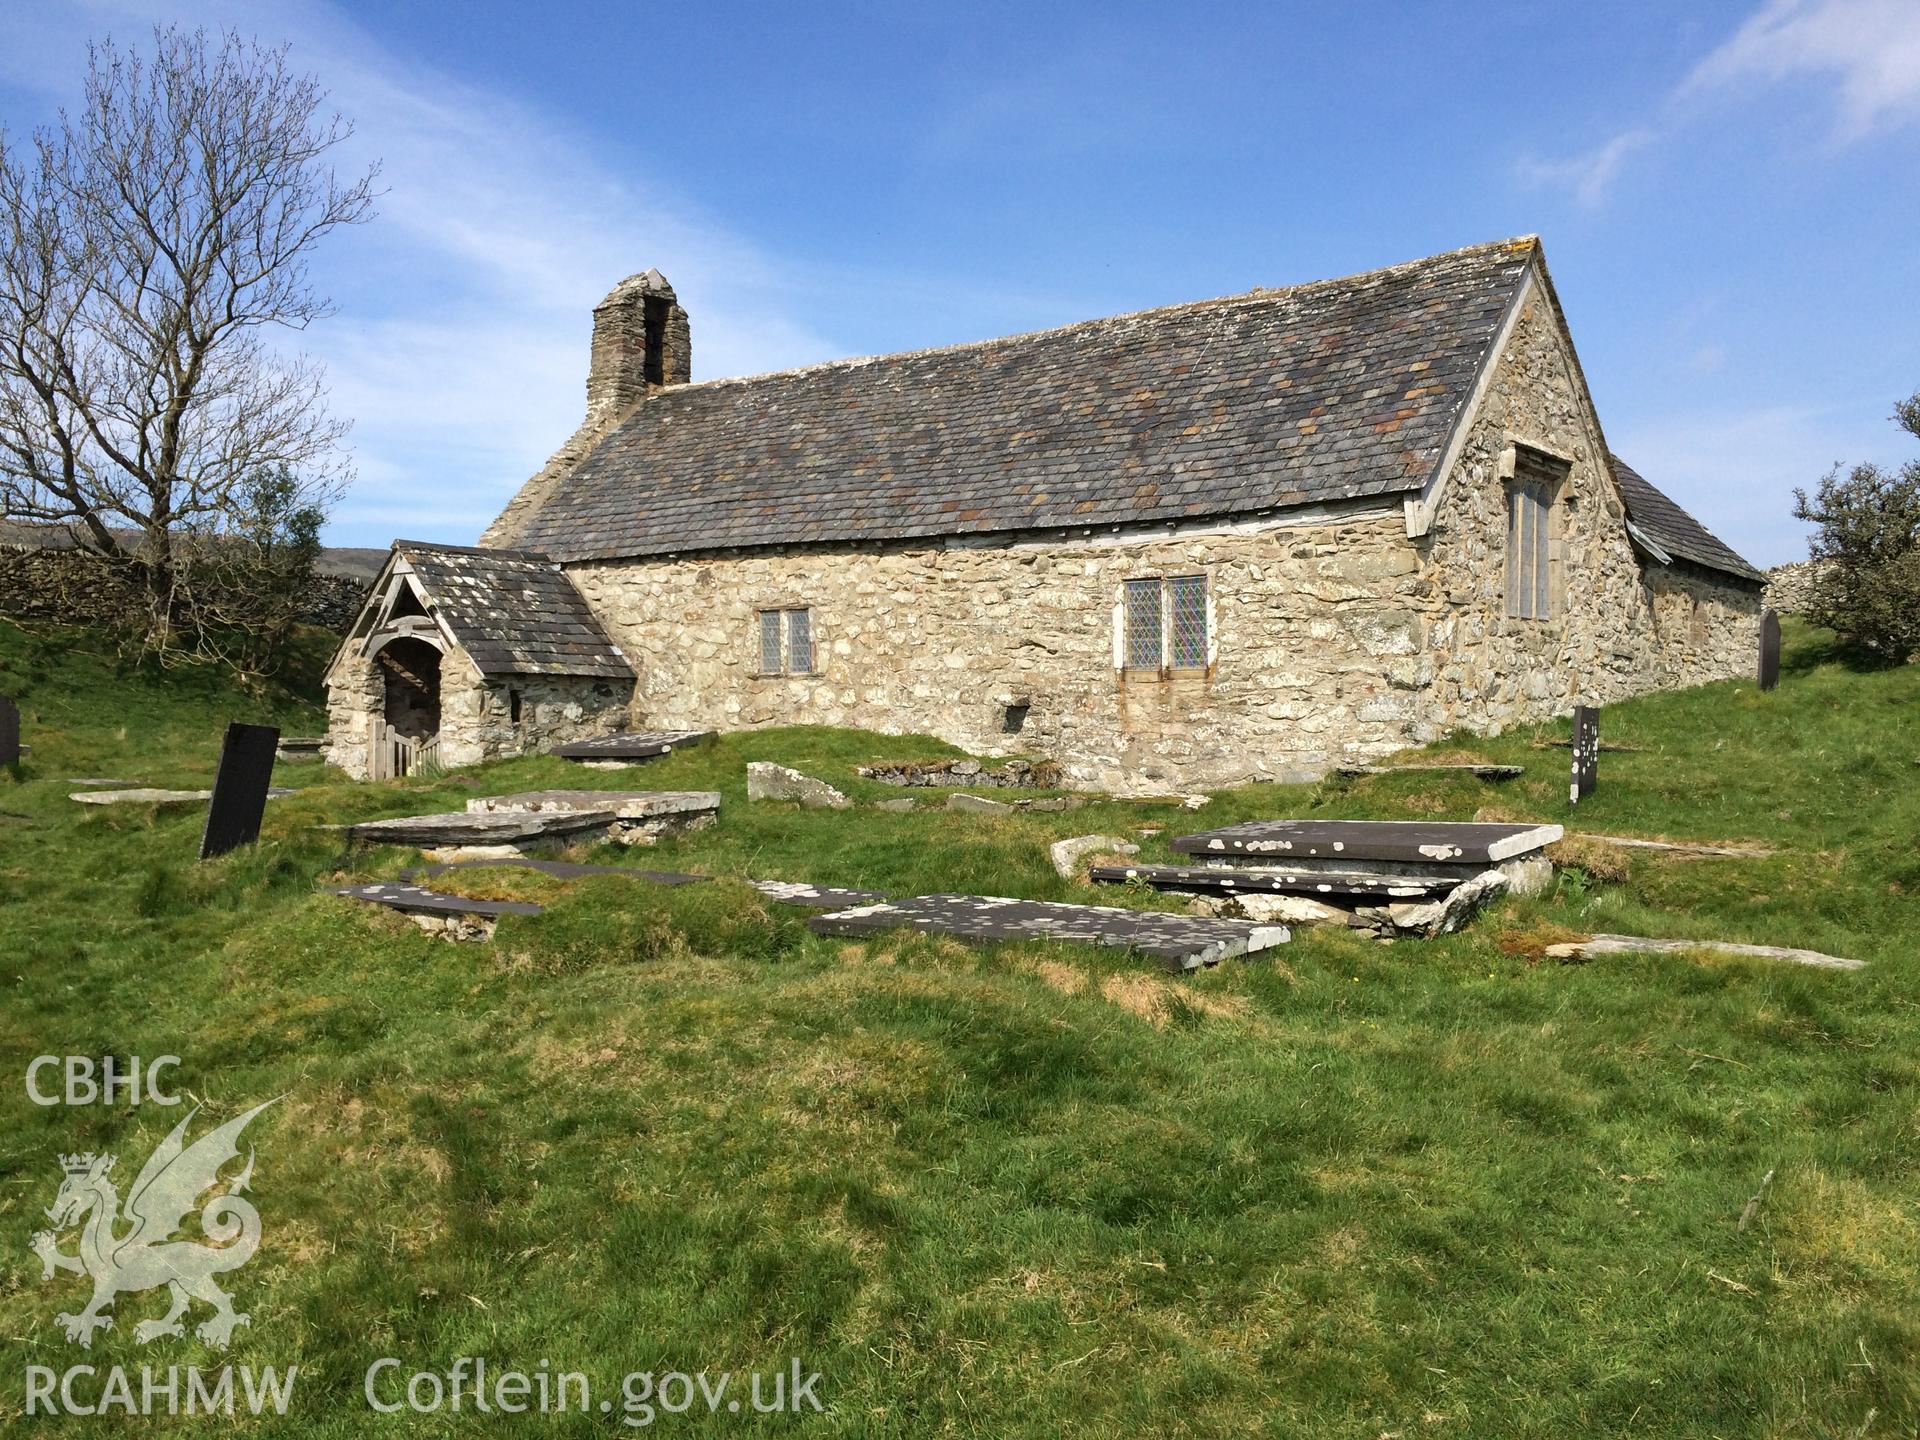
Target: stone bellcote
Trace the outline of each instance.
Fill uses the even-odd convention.
[[[514,547],[532,514],[552,495],[621,416],[655,390],[689,382],[691,346],[689,320],[671,286],[657,270],[651,269],[624,279],[594,308],[585,418],[577,430],[534,477],[527,482],[480,537],[483,548]]]
[[[610,421],[653,390],[690,380],[690,328],[687,313],[678,303],[672,287],[658,271],[650,269],[621,281],[594,309],[587,397],[587,425],[597,426]]]

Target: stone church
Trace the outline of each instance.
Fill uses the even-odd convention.
[[[619,730],[823,724],[938,737],[979,753],[1047,756],[1081,785],[1146,790],[1298,777],[1464,729],[1487,733],[1639,693],[1752,672],[1764,577],[1609,450],[1537,239],[1523,237],[1328,281],[1148,310],[1014,337],[739,378],[691,382],[689,318],[657,271],[626,279],[595,309],[585,422],[470,549],[399,541],[330,669],[329,758],[353,774],[383,773],[380,744],[460,765]]]

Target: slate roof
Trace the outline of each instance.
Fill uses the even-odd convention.
[[[563,562],[766,545],[889,540],[1249,515],[1295,505],[1418,491],[1431,474],[1538,245],[1531,237],[1471,248],[1353,277],[1176,306],[982,343],[666,388],[641,402],[531,516],[519,540]]]
[[[393,549],[410,563],[435,612],[485,676],[553,674],[631,679],[636,673],[607,636],[577,589],[548,556],[525,551],[485,550],[397,540]]]
[[[1703,527],[1698,521],[1616,455],[1609,456],[1630,522],[1669,555],[1714,570],[1763,584],[1767,577]]]

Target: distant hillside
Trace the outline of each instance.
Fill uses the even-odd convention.
[[[319,574],[348,578],[364,584],[371,581],[385,560],[388,552],[384,549],[323,547],[315,567]],[[66,525],[0,520],[0,546],[12,546],[21,548],[62,550],[80,548],[72,529]],[[138,534],[130,529],[119,529],[113,532],[122,545],[131,544]]]

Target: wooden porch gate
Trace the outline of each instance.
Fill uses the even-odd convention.
[[[438,766],[439,761],[439,739],[437,735],[424,740],[415,740],[396,731],[383,719],[376,718],[372,721],[369,764],[369,778],[375,780],[398,778],[412,774],[424,767]]]

